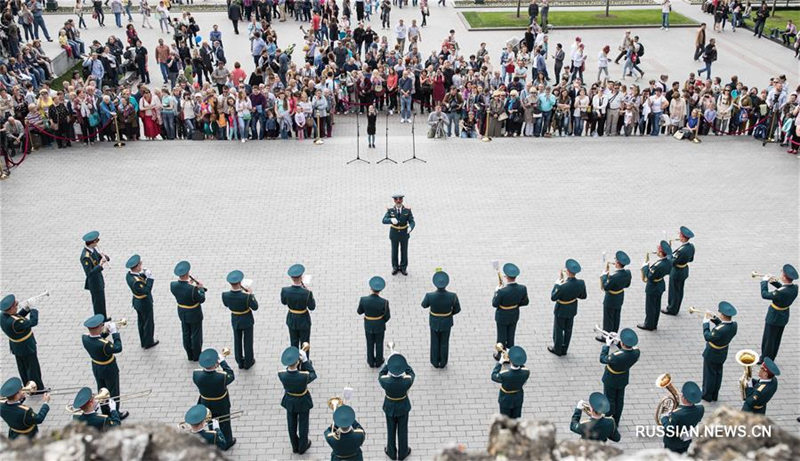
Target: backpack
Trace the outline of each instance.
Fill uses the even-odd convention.
[[[645,53],[645,51],[644,47],[642,43],[639,43],[639,48],[636,53],[639,57],[643,56]]]
[[[764,123],[757,125],[754,130],[753,135],[755,139],[764,140],[767,138],[767,129]]]

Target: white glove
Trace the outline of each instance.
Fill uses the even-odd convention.
[[[614,342],[613,338],[609,336],[609,337],[606,338],[605,343],[606,345],[610,347]]]
[[[222,363],[225,359],[226,358],[221,355],[218,355],[217,363],[218,361],[218,363]]]
[[[113,399],[109,399],[108,401],[108,405],[111,411],[113,411],[117,410],[117,402]]]
[[[145,273],[146,278],[150,278],[149,279],[153,278],[152,275],[152,271],[151,273],[150,269],[145,269],[144,273]]]
[[[305,363],[306,362],[308,361],[307,355],[305,351],[301,349],[300,349],[299,353],[301,362]]]
[[[554,284],[559,285],[562,283],[561,279],[556,279],[554,282]]]
[[[603,276],[603,275],[607,275],[609,272],[604,270],[600,275]]]
[[[118,329],[115,322],[109,322],[108,325],[108,329],[111,334],[116,334],[118,331]]]
[[[579,400],[577,403],[575,408],[579,410],[583,410],[584,404],[585,404],[584,400]]]
[[[212,424],[211,422],[212,429],[217,430],[221,429],[220,428],[219,422],[218,419],[212,419]]]
[[[396,218],[392,217],[391,220],[392,224],[396,225],[398,224],[398,220]]]
[[[747,380],[746,387],[753,387],[753,384],[752,380]]]
[[[761,280],[764,281],[769,281],[770,279],[771,278],[767,275],[763,276]]]
[[[643,268],[647,268],[648,266],[648,264],[647,263],[643,263],[641,267]]]

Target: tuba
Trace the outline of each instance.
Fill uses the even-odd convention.
[[[737,352],[735,356],[735,361],[745,369],[739,380],[739,384],[742,400],[746,400],[746,391],[747,385],[752,378],[751,366],[759,360],[760,356],[756,351],[748,349],[744,349]]]
[[[657,424],[661,426],[661,418],[667,415],[679,406],[680,400],[678,392],[673,383],[669,373],[664,373],[657,378],[655,385],[659,388],[666,388],[669,394],[661,399],[656,407],[655,418]]]

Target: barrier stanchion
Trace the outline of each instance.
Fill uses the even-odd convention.
[[[115,113],[113,116],[115,126],[116,136],[116,141],[114,145],[114,147],[121,148],[121,147],[125,146],[125,143],[121,141],[118,122],[117,114]]]

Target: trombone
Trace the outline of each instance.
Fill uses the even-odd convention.
[[[113,400],[116,402],[120,402],[147,397],[152,394],[152,389],[111,397],[110,392],[107,388],[101,388],[94,396],[92,400],[101,405],[106,404],[109,400]],[[76,408],[71,404],[65,405],[65,411],[74,415],[79,415],[84,412],[79,408]]]
[[[755,279],[755,278],[759,278],[768,277],[768,280],[770,283],[778,281],[777,277],[771,274],[767,273],[760,273],[756,271],[752,271],[751,273],[751,277]]]
[[[606,340],[611,339],[612,343],[618,344],[620,341],[618,332],[607,332],[597,325],[594,326],[594,331],[602,336]]]
[[[42,293],[27,299],[18,304],[19,309],[24,310],[29,310],[33,306],[43,299],[50,296],[49,290],[47,290]]]
[[[204,421],[200,424],[207,425],[211,423],[215,420],[219,423],[228,421],[239,418],[244,415],[244,410],[239,410],[214,418],[211,411],[208,408]],[[182,422],[177,424],[178,429],[186,431],[191,431],[193,426],[185,422]]]
[[[759,360],[760,356],[756,351],[748,349],[744,349],[737,352],[735,356],[735,361],[745,369],[739,380],[740,391],[742,400],[746,400],[747,396],[746,391],[747,385],[752,378],[752,373],[751,366]]]
[[[656,424],[661,425],[661,418],[669,414],[679,406],[680,400],[678,392],[674,385],[670,373],[664,373],[658,377],[655,383],[656,387],[661,388],[665,388],[669,394],[661,399],[658,404],[655,411],[655,418]]]
[[[23,397],[26,397],[36,393],[38,389],[37,385],[34,381],[30,381],[19,390],[23,393]],[[0,403],[5,403],[10,399],[6,397],[0,398]]]

